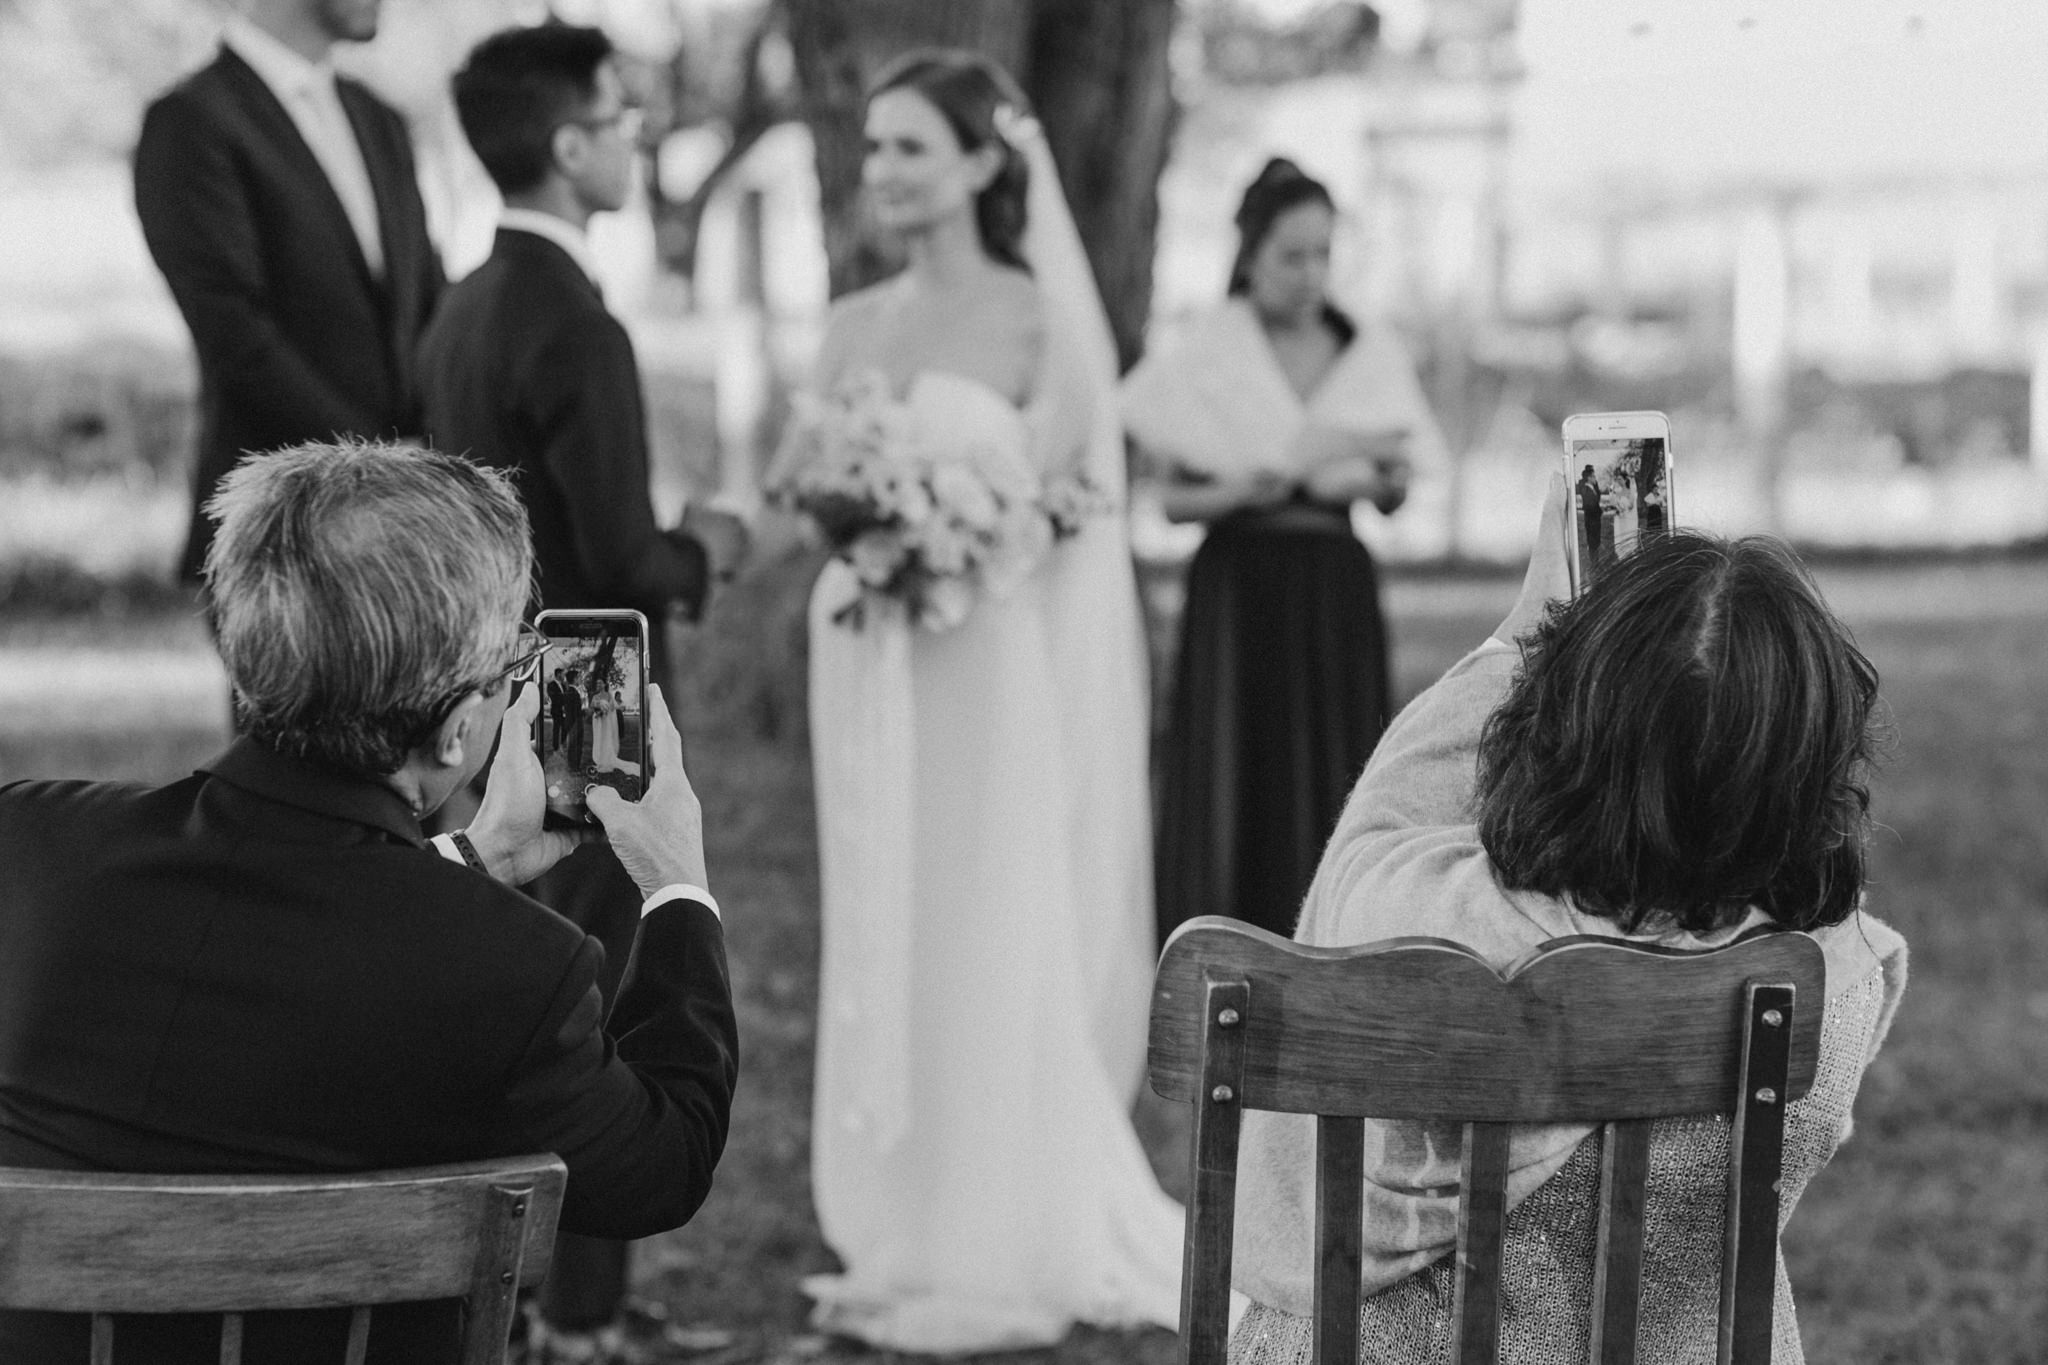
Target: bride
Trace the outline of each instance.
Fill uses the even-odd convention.
[[[1129,1119],[1142,1068],[1151,961],[1145,650],[1123,518],[1103,514],[1057,545],[1007,594],[982,596],[958,626],[933,631],[878,612],[848,620],[860,583],[838,558],[823,571],[812,597],[810,690],[821,848],[822,956],[813,1138],[814,1192],[821,1229],[845,1270],[806,1281],[819,1327],[900,1351],[960,1352],[1053,1343],[1074,1323],[1174,1325],[1178,1313],[1182,1212],[1159,1188]],[[906,244],[905,270],[836,304],[817,360],[814,393],[876,371],[909,403],[923,432],[986,463],[1023,462],[1030,477],[1082,471],[1121,500],[1124,478],[1110,335],[1044,142],[1009,77],[972,53],[925,50],[892,65],[869,93],[863,178],[874,221]]]

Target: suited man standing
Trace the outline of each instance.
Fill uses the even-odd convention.
[[[737,519],[692,503],[676,530],[659,527],[649,496],[645,408],[634,350],[627,332],[605,307],[585,233],[593,213],[621,209],[631,191],[640,114],[627,101],[608,38],[598,29],[553,23],[499,32],[478,44],[452,82],[464,134],[506,201],[492,256],[447,292],[420,345],[419,374],[429,436],[437,447],[517,471],[533,522],[541,607],[633,607],[652,621],[650,676],[668,681],[663,623],[669,615],[698,616],[713,580],[736,570],[747,536]]]
[[[336,75],[331,58],[337,43],[369,41],[376,33],[381,0],[242,0],[242,11],[229,18],[217,58],[155,101],[146,113],[134,158],[135,201],[148,248],[184,316],[196,350],[201,386],[194,511],[179,573],[196,582],[212,528],[199,511],[225,473],[246,453],[342,435],[379,436],[419,431],[412,371],[417,338],[444,284],[442,267],[430,238],[404,119],[357,81]]]
[[[466,138],[505,199],[503,214],[489,260],[447,291],[420,345],[419,372],[429,437],[436,447],[515,472],[533,521],[539,608],[632,607],[650,618],[649,676],[667,683],[666,620],[699,615],[715,579],[731,576],[746,550],[746,532],[736,518],[692,504],[676,529],[660,527],[650,500],[645,407],[634,349],[625,328],[606,309],[585,233],[591,216],[626,204],[634,175],[640,112],[629,104],[608,38],[595,28],[551,23],[502,31],[481,41],[452,80],[454,100]],[[563,1357],[622,1356],[617,1341],[683,1345],[628,1294],[630,1249],[625,1242],[562,1235],[538,1305]],[[530,889],[535,896],[608,945],[630,943],[637,896],[615,863],[585,850]],[[574,679],[566,704],[572,770],[590,762],[586,704]]]
[[[567,752],[566,761],[571,771],[580,771],[586,760],[586,747],[581,741],[584,706],[579,670],[571,669],[565,672],[561,701],[561,733]]]

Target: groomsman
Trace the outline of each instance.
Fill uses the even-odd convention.
[[[336,76],[331,54],[338,43],[368,41],[377,31],[381,0],[245,0],[227,23],[217,57],[148,107],[133,160],[136,206],[147,244],[187,323],[197,356],[201,388],[193,515],[179,572],[196,583],[213,524],[199,512],[222,477],[246,453],[346,435],[369,437],[418,432],[417,405],[411,375],[417,339],[445,280],[430,239],[403,117],[354,80]]]
[[[421,344],[419,372],[429,435],[438,447],[516,470],[534,522],[540,604],[550,608],[634,606],[654,623],[650,673],[668,683],[662,624],[671,613],[696,617],[714,578],[731,574],[745,549],[746,533],[736,518],[692,504],[675,531],[659,527],[649,495],[645,406],[632,342],[605,306],[585,232],[591,216],[626,204],[634,172],[640,111],[628,103],[608,39],[597,29],[551,23],[501,32],[480,43],[454,78],[455,101],[465,134],[506,201],[492,256],[447,293]]]
[[[541,608],[634,607],[651,619],[650,677],[668,686],[665,621],[700,614],[714,579],[731,576],[746,548],[746,531],[734,517],[692,505],[674,531],[659,526],[650,500],[644,401],[632,341],[604,304],[586,237],[590,217],[626,204],[634,172],[640,114],[629,102],[607,38],[595,28],[551,23],[499,32],[477,45],[453,80],[454,101],[467,138],[506,203],[490,259],[447,292],[421,344],[419,374],[429,437],[438,448],[516,471],[532,522]],[[627,1300],[628,1244],[564,1236],[539,1304],[552,1330],[591,1341],[564,1343],[565,1353],[617,1349],[621,1338],[665,1341]],[[558,866],[532,893],[606,944],[606,991],[624,969],[638,915],[636,890],[614,860],[587,849]],[[580,695],[567,698],[571,767],[588,762]]]

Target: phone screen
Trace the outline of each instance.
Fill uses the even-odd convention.
[[[1578,439],[1567,443],[1567,475],[1571,482],[1572,545],[1576,580],[1582,590],[1607,565],[1632,552],[1645,538],[1666,532],[1673,525],[1670,470],[1665,438],[1658,436]]]
[[[537,742],[546,780],[546,803],[551,825],[590,821],[585,793],[592,784],[612,787],[631,801],[641,798],[647,778],[645,722],[646,623],[636,612],[601,613],[543,613],[536,623],[551,642],[540,671],[542,702]]]

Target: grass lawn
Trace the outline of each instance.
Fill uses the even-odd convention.
[[[1871,908],[1906,933],[1914,952],[1912,982],[1887,1049],[1864,1081],[1854,1138],[1808,1191],[1785,1239],[1809,1360],[1815,1363],[2048,1361],[2048,561],[2017,560],[1951,565],[1830,568],[1822,583],[1880,669],[1895,739],[1874,799],[1881,830]],[[796,636],[803,565],[785,564],[740,584],[686,648],[695,661],[683,695],[690,760],[709,817],[713,878],[726,909],[745,1065],[730,1143],[715,1193],[690,1227],[643,1244],[637,1267],[645,1289],[668,1300],[683,1320],[732,1329],[736,1344],[707,1362],[839,1360],[851,1349],[807,1334],[798,1277],[833,1265],[811,1219],[807,1163],[816,961],[816,871]],[[161,608],[100,617],[0,617],[0,781],[30,775],[175,776],[206,756],[221,739],[220,699],[197,625]],[[1514,590],[1504,579],[1398,578],[1387,585],[1401,691],[1411,694],[1496,624]],[[1037,1365],[1171,1360],[1172,1334],[1082,1331],[1055,1350],[990,1358]],[[1161,1104],[1144,1104],[1140,1119],[1169,1186],[1180,1189],[1181,1119]]]

